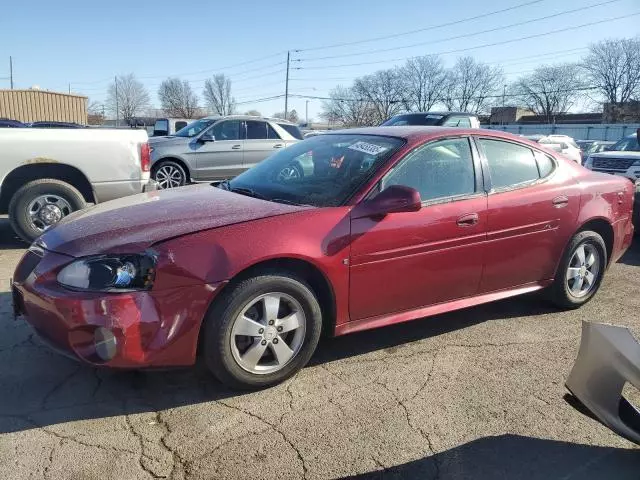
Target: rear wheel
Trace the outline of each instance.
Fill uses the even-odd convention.
[[[564,254],[552,285],[549,289],[549,295],[552,302],[562,308],[577,308],[588,302],[599,289],[607,264],[607,250],[603,239],[598,233],[591,231],[583,231],[576,234],[571,240]]]
[[[320,306],[312,290],[300,279],[285,272],[274,272],[253,277],[238,284],[218,301],[207,316],[204,334],[204,359],[209,369],[223,382],[234,388],[251,389],[266,387],[279,383],[293,375],[307,363],[315,350],[320,336],[322,320]]]
[[[154,169],[153,178],[157,183],[159,189],[165,189],[179,187],[185,185],[187,181],[187,176],[185,170],[179,163],[172,161],[163,161]]]
[[[29,182],[21,187],[12,197],[8,209],[10,222],[15,232],[25,241],[31,242],[70,213],[85,208],[86,204],[83,196],[76,188],[69,184],[56,179],[42,179]]]

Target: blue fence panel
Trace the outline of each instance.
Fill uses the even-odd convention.
[[[607,140],[616,141],[635,132],[640,128],[640,124],[510,124],[506,125],[483,125],[484,128],[499,130],[521,135],[530,135],[539,134],[543,135],[556,134],[567,135],[577,140]]]

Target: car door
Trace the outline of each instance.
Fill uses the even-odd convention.
[[[381,218],[351,218],[352,237],[350,265],[350,318],[356,320],[417,308],[475,294],[479,286],[483,262],[483,245],[486,234],[486,212],[487,198],[482,186],[479,160],[468,137],[457,137],[439,140],[419,146],[404,157],[379,183],[378,192],[391,185],[406,185],[419,191],[423,204],[421,211],[389,214]]]
[[[485,251],[485,263],[480,290],[483,293],[536,283],[553,277],[555,269],[566,243],[572,234],[578,212],[580,201],[579,187],[567,169],[559,168],[558,162],[550,156],[525,145],[496,138],[478,138],[477,142],[482,156],[486,181],[491,183],[488,197],[487,244]]]
[[[266,121],[256,120],[248,120],[244,122],[245,135],[244,150],[244,168],[247,169],[262,161],[277,150],[285,147],[285,143],[271,126]]]
[[[240,132],[241,122],[237,120],[224,120],[216,123],[197,138],[190,142],[187,155],[190,165],[196,166],[194,176],[196,180],[210,180],[223,179],[235,176],[243,171],[243,143]],[[206,139],[213,136],[212,142]]]

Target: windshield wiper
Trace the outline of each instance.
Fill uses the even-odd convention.
[[[229,191],[243,195],[263,200],[269,200],[263,195],[249,188],[235,187],[229,187]]]
[[[285,199],[277,198],[273,198],[269,200],[271,201],[284,204],[298,206],[309,206],[309,207],[313,206],[313,205],[301,203]]]
[[[218,183],[217,187],[222,189],[225,190],[229,191],[231,190],[230,181],[227,179],[224,180]]]

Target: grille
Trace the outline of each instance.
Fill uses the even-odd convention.
[[[31,250],[28,250],[18,265],[15,271],[14,276],[14,281],[20,283],[25,281],[26,279],[33,271],[39,263],[42,258],[40,254],[35,252]]]
[[[596,169],[625,171],[636,161],[633,159],[604,158],[595,158],[593,161],[593,168]]]

